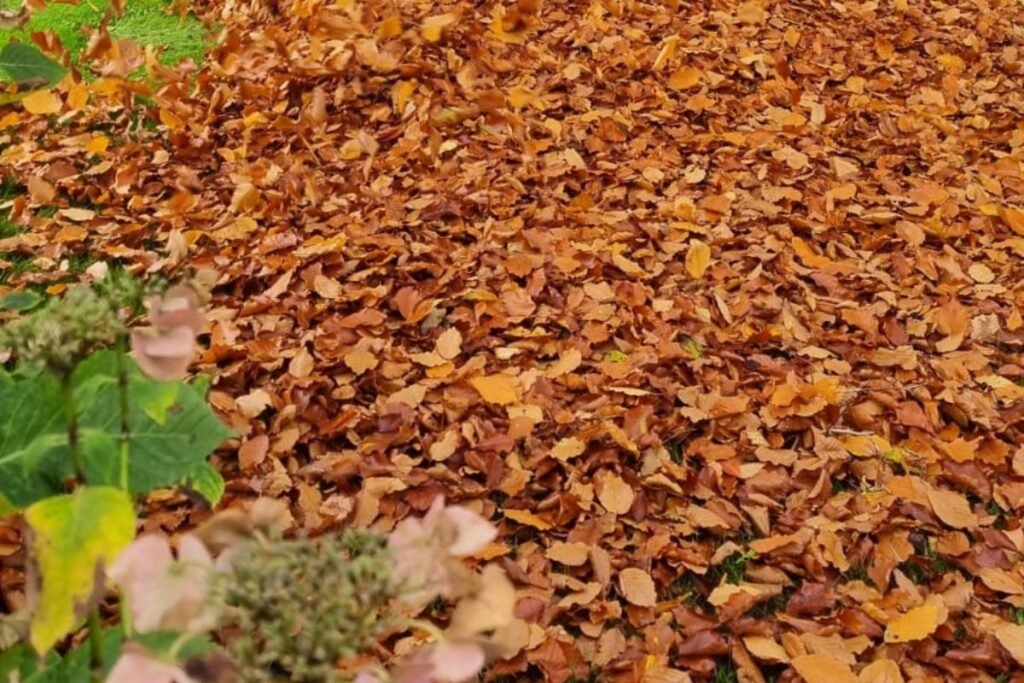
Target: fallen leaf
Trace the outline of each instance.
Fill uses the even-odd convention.
[[[629,603],[642,607],[653,607],[657,602],[657,595],[654,582],[649,573],[640,569],[630,567],[619,572],[618,583],[624,597]]]
[[[710,264],[711,258],[711,251],[709,246],[705,243],[699,240],[695,240],[691,243],[687,252],[685,261],[687,271],[692,278],[699,279],[703,277]]]
[[[545,552],[545,557],[556,562],[569,566],[581,566],[586,563],[589,555],[589,547],[586,543],[573,542],[575,543],[556,542],[549,547]]]
[[[930,594],[923,605],[913,608],[888,623],[885,633],[885,643],[900,643],[920,640],[931,635],[947,619],[948,611],[940,596]]]
[[[858,683],[858,679],[849,666],[838,660],[826,654],[810,654],[796,657],[792,659],[791,664],[798,674],[808,683]]]
[[[598,480],[598,498],[602,506],[611,513],[619,515],[625,515],[632,506],[635,498],[635,494],[632,488],[621,478],[617,475],[609,473]]]
[[[54,92],[50,90],[38,90],[30,93],[21,100],[22,105],[26,111],[32,114],[39,115],[58,114],[62,109],[63,103],[59,96]]]
[[[504,374],[496,374],[498,375],[480,376],[474,377],[469,380],[471,384],[487,402],[499,405],[506,405],[518,402],[519,398],[514,378]]]

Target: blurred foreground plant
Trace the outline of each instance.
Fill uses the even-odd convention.
[[[128,603],[139,630],[176,628],[182,643],[205,628],[221,634],[235,679],[243,683],[298,681],[309,683],[373,682],[418,683],[467,680],[475,676],[488,660],[507,654],[502,632],[513,624],[515,590],[500,566],[488,565],[478,574],[454,559],[453,551],[467,556],[483,549],[495,535],[495,529],[477,514],[463,508],[445,507],[439,498],[423,520],[407,519],[389,537],[373,532],[351,530],[321,539],[282,539],[273,521],[287,515],[282,503],[260,499],[245,514],[235,509],[219,513],[195,532],[180,539],[177,560],[172,559],[166,539],[142,536],[123,552],[110,573]],[[136,683],[144,672],[147,683],[188,683],[199,680],[169,654],[132,649],[115,667],[106,683]],[[389,636],[411,630],[429,635],[426,642],[389,671],[379,667],[360,672],[358,662]],[[425,597],[444,596],[457,602],[446,630],[415,618]],[[444,572],[431,571],[428,586],[408,562],[438,561]],[[208,552],[209,547],[221,551],[215,560]]]
[[[135,535],[135,499],[157,489],[186,484],[214,503],[223,491],[223,481],[205,458],[232,433],[213,414],[205,399],[205,383],[187,384],[177,381],[186,372],[202,322],[200,295],[181,285],[160,296],[165,285],[157,280],[145,283],[120,272],[107,274],[94,284],[74,287],[35,311],[5,321],[0,331],[0,355],[12,370],[0,369],[0,517],[22,512],[30,531],[26,538],[31,563],[27,639],[37,656],[49,656],[39,664],[15,648],[0,653],[0,679],[6,680],[13,666],[24,683],[36,680],[88,681],[100,676],[116,637],[105,638],[97,605],[103,596],[102,567],[111,565]],[[147,296],[161,326],[154,324],[157,337],[170,329],[182,342],[181,328],[189,329],[189,344],[176,343],[172,373],[151,346],[138,352],[139,365],[128,356],[129,328]],[[76,652],[59,661],[50,651],[84,621],[88,621],[89,643],[86,657]],[[160,358],[155,369],[148,362],[154,354]]]

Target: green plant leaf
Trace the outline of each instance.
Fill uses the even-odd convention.
[[[0,49],[0,74],[4,75],[7,80],[18,83],[24,83],[40,81],[48,85],[54,85],[62,79],[66,71],[63,67],[47,57],[33,46],[27,44],[10,42]]]
[[[234,434],[214,414],[204,395],[191,386],[180,382],[160,382],[144,376],[131,359],[126,359],[129,375],[129,450],[128,473],[129,490],[134,494],[143,494],[157,488],[172,486],[194,475],[197,469],[206,463],[206,458],[226,439]],[[82,427],[111,435],[116,442],[120,434],[120,404],[116,380],[111,380],[109,373],[116,371],[116,357],[113,352],[101,352],[84,362],[79,377],[84,387],[95,393],[88,403],[79,401],[84,407],[79,419]],[[119,485],[118,469],[109,462],[90,461],[86,466],[91,483]],[[108,457],[118,459],[116,448]]]
[[[213,413],[202,390],[179,382],[159,382],[144,376],[131,359],[125,359],[129,376],[127,486],[133,495],[191,480],[195,489],[208,500],[217,500],[223,491],[223,482],[209,470],[201,469],[210,453],[233,433]],[[65,481],[75,473],[67,444],[66,421],[59,381],[50,375],[40,374],[0,383],[0,517],[65,489]],[[116,351],[102,351],[83,361],[74,371],[75,399],[79,409],[79,438],[88,484],[121,486],[121,420]]]
[[[0,309],[23,312],[33,309],[44,301],[43,297],[36,292],[29,290],[23,291],[11,292],[0,300]]]
[[[219,472],[208,462],[203,462],[187,476],[183,483],[200,495],[212,506],[217,504],[225,492],[226,484]]]
[[[124,491],[108,487],[83,487],[71,494],[51,497],[34,504],[26,510],[25,519],[33,531],[32,553],[40,572],[42,588],[30,628],[30,643],[37,652],[44,653],[76,626],[80,618],[76,613],[76,608],[89,600],[96,586],[98,568],[112,563],[123,548],[129,544],[135,535],[135,517],[132,501]]]
[[[8,383],[0,383],[0,500],[0,513],[11,507],[20,508],[62,490],[63,480],[73,472],[73,467],[67,452],[65,418],[59,383],[56,378],[48,375],[36,375]]]

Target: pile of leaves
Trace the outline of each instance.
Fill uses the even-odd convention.
[[[500,535],[480,556],[501,563],[520,591],[518,654],[487,669],[490,677],[629,680],[862,681],[1019,678],[1024,664],[1024,535],[1018,513],[1024,505],[1024,183],[1022,179],[1024,8],[1018,2],[683,2],[679,0],[210,0],[194,8],[221,34],[197,74],[148,63],[157,86],[125,80],[116,64],[92,82],[67,77],[52,94],[0,110],[0,165],[25,192],[2,205],[22,232],[0,240],[0,253],[36,259],[4,288],[60,291],[73,261],[84,256],[151,272],[213,267],[220,275],[198,371],[215,372],[212,403],[239,438],[215,460],[228,484],[227,504],[261,495],[291,500],[295,531],[316,534],[341,524],[387,530],[443,494],[499,523]],[[209,511],[181,496],[156,496],[143,524],[172,532],[199,524]],[[21,596],[18,529],[0,526],[3,599],[15,605]]]

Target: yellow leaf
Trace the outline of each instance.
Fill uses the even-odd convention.
[[[508,91],[508,99],[510,104],[514,109],[518,110],[530,105],[536,100],[537,96],[533,93],[519,86],[516,86]]]
[[[808,683],[860,683],[848,665],[826,654],[810,654],[794,658],[791,663],[793,667],[802,678]]]
[[[109,138],[106,136],[101,134],[93,137],[86,143],[85,150],[93,154],[102,155],[107,149],[109,145]]]
[[[657,602],[657,595],[654,582],[649,573],[637,568],[630,567],[622,570],[619,574],[619,586],[626,600],[631,604],[642,607],[653,607]]]
[[[899,643],[916,641],[929,636],[945,621],[948,615],[948,611],[941,597],[936,595],[930,595],[923,605],[912,609],[890,622],[887,626],[884,639],[886,643]]]
[[[526,510],[513,510],[507,509],[502,511],[505,518],[510,519],[524,525],[530,526],[539,530],[544,531],[551,528],[551,524],[538,516]]]
[[[702,72],[698,69],[692,66],[688,66],[679,69],[672,73],[667,84],[675,90],[682,90],[691,88],[697,86],[700,82],[702,78]]]
[[[566,437],[557,442],[551,451],[551,456],[561,461],[565,462],[580,455],[584,452],[586,444],[581,440],[574,437]]]
[[[169,109],[161,107],[159,111],[159,117],[161,122],[168,128],[173,131],[182,130],[185,126],[185,121],[175,113]]]
[[[556,378],[575,371],[580,365],[582,361],[582,354],[577,348],[571,348],[562,352],[558,361],[548,368],[546,375],[549,378]]]
[[[358,159],[363,153],[363,146],[358,140],[350,139],[340,148],[340,158],[345,161]]]
[[[126,493],[111,487],[82,487],[71,494],[48,497],[26,509],[25,519],[33,531],[33,551],[42,581],[42,592],[38,597],[31,624],[30,641],[39,654],[44,654],[57,642],[76,627],[79,618],[75,612],[96,592],[97,566],[110,566],[123,548],[131,542],[135,532],[135,516],[132,502]]]
[[[26,111],[32,114],[43,115],[59,113],[62,108],[63,102],[54,92],[46,90],[38,90],[29,94],[21,101],[23,106]]]
[[[69,87],[67,101],[69,109],[76,110],[81,109],[88,102],[89,96],[89,88],[83,83],[74,83]]]
[[[399,36],[402,31],[402,27],[401,16],[397,14],[393,14],[381,21],[377,28],[377,37],[384,40]]]
[[[469,379],[472,385],[487,402],[500,405],[506,405],[518,402],[519,398],[514,378],[508,375],[497,374],[486,376],[479,376]]]
[[[438,42],[441,38],[443,29],[455,23],[457,19],[457,15],[450,13],[428,17],[424,20],[421,26],[421,33],[424,39],[429,42]]]
[[[685,263],[687,271],[693,279],[697,279],[702,278],[710,264],[711,258],[711,251],[709,246],[700,240],[696,240],[691,243],[686,255]]]
[[[678,35],[673,35],[664,41],[661,48],[652,65],[651,70],[658,71],[670,61],[673,59],[677,51],[680,38]]]
[[[416,88],[416,81],[400,81],[393,86],[391,94],[392,102],[395,112],[401,114],[405,109],[408,102]]]

